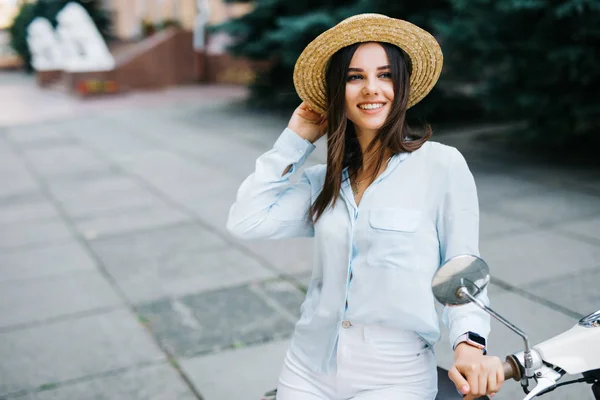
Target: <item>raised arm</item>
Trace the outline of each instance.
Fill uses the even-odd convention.
[[[271,150],[259,157],[256,163],[255,171],[243,182],[238,191],[236,201],[231,208],[227,224],[228,231],[237,238],[252,239],[266,238],[273,239],[313,235],[313,227],[309,215],[313,194],[320,188],[312,188],[309,176],[310,172],[316,172],[313,168],[304,172],[296,184],[290,186],[290,176],[300,168],[315,147],[313,143],[324,134],[323,119],[308,109],[303,103],[295,111],[288,125]]]

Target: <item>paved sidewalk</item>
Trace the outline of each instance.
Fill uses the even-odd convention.
[[[133,400],[194,399],[217,400],[258,399],[261,393],[274,387],[310,272],[311,251],[309,239],[297,239],[274,242],[237,242],[224,231],[226,216],[240,182],[252,171],[256,157],[270,148],[288,120],[246,112],[238,103],[245,93],[239,88],[199,87],[178,88],[160,93],[144,93],[83,103],[61,93],[38,91],[27,78],[0,75],[0,94],[4,100],[0,118],[0,399],[122,399]],[[600,309],[600,171],[532,163],[479,144],[480,132],[468,132],[442,132],[434,139],[458,147],[465,155],[477,180],[481,209],[481,252],[494,273],[489,295],[496,310],[530,334],[533,344],[572,327],[582,315]],[[519,338],[494,321],[490,352],[501,356],[523,348]],[[580,385],[557,390],[544,399],[593,399],[588,388]],[[521,399],[517,382],[509,382],[494,399]],[[439,363],[447,368],[452,358],[445,340],[436,349]],[[320,142],[308,165],[324,162],[324,145]]]

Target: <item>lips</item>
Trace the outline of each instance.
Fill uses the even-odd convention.
[[[376,110],[382,108],[386,104],[382,102],[379,103],[362,103],[357,105],[358,108],[362,110]]]
[[[386,108],[387,103],[360,103],[362,104],[357,104],[357,108],[359,109],[361,114],[366,115],[372,115],[379,114],[383,110],[387,109]]]

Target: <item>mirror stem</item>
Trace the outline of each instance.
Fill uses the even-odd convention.
[[[456,293],[461,297],[466,297],[481,308],[517,334],[523,339],[525,348],[524,354],[525,368],[525,373],[521,381],[521,385],[524,387],[528,387],[528,379],[534,377],[533,358],[529,343],[528,336],[521,330],[498,314],[486,305],[479,299],[472,295],[465,286],[461,286]]]

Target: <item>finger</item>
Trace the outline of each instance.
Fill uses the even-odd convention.
[[[497,370],[496,376],[498,388],[498,391],[503,384],[505,380],[504,370],[501,362],[500,361],[500,365]]]
[[[479,386],[480,366],[477,364],[473,364],[468,368],[468,372],[466,374],[466,378],[468,383],[470,387],[470,392],[471,394],[475,394],[479,393]]]
[[[481,396],[487,394],[488,373],[487,370],[486,370],[482,368],[479,374],[477,392],[474,392],[477,394]]]
[[[448,371],[448,375],[458,389],[462,394],[466,394],[470,392],[470,387],[467,381],[461,374],[455,366],[454,366]]]
[[[496,392],[499,390],[498,383],[498,371],[496,370],[494,371],[488,375],[487,382],[487,393]]]
[[[325,116],[321,114],[309,106],[307,104],[305,108],[306,110],[306,111],[310,113],[316,117],[321,118]]]
[[[317,123],[317,117],[315,117],[315,114],[306,110],[298,110],[298,111],[297,115],[311,123]]]

